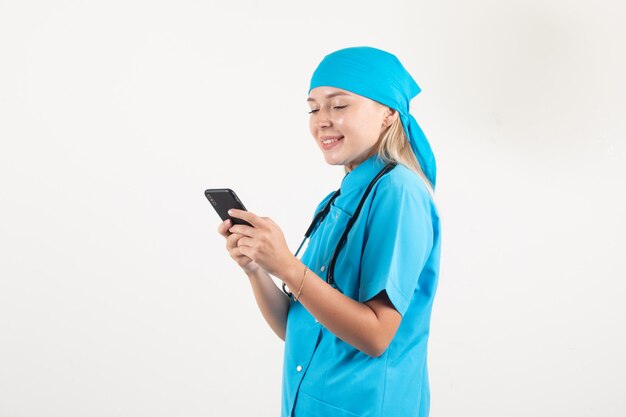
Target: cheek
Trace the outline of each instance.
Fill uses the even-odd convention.
[[[341,130],[347,127],[345,121],[344,123],[346,116],[344,115],[338,115],[334,118],[333,123],[333,125],[339,129],[340,130]]]
[[[379,138],[382,128],[382,121],[379,115],[374,113],[364,119],[366,122],[361,125],[363,136],[367,138],[368,142],[376,142]]]
[[[367,116],[362,117],[354,118],[352,122],[346,125],[344,129],[345,132],[349,132],[354,139],[361,143],[369,143],[377,140],[378,137],[376,128],[376,124],[374,120]]]

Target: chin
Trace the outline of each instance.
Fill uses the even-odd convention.
[[[326,155],[323,157],[328,165],[337,166],[343,166],[344,164],[344,162],[328,156]]]

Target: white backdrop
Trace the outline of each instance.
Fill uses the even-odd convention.
[[[438,159],[437,199],[443,226],[441,276],[433,313],[429,353],[433,417],[479,416],[626,416],[625,194],[626,162],[626,4],[622,1],[504,1],[371,2],[33,1],[3,0],[0,11],[0,416],[278,416],[283,344],[264,323],[246,277],[230,259],[216,230],[220,221],[202,194],[206,187],[233,187],[250,211],[273,218],[281,227],[295,251],[319,200],[340,185],[343,169],[327,165],[308,131],[306,95],[311,74],[326,53],[346,46],[371,45],[397,54],[423,90],[411,103],[412,112],[427,134]]]

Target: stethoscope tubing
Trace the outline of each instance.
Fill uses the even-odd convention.
[[[354,213],[350,218],[343,233],[339,240],[327,269],[326,282],[341,292],[343,292],[336,284],[334,278],[334,269],[336,261],[341,250],[345,244],[349,233],[352,227],[355,223],[367,197],[376,182],[384,175],[395,167],[396,163],[390,162],[379,172],[369,184],[364,193]],[[341,193],[339,188],[332,196],[323,209],[316,214],[306,232],[304,237],[295,254],[296,258],[297,257],[306,240],[310,238],[311,234],[324,219],[329,212],[332,203]],[[283,292],[292,299],[294,295],[286,289],[286,285],[283,281],[282,286]]]

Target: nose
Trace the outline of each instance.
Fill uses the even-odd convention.
[[[326,106],[322,106],[318,111],[316,115],[316,119],[315,123],[318,128],[322,128],[326,127],[331,126],[332,122],[331,123],[330,113],[326,108]]]

